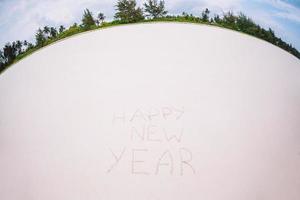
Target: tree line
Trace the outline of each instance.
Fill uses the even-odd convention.
[[[275,35],[274,31],[270,28],[267,30],[255,23],[252,19],[241,13],[237,15],[230,11],[221,15],[216,14],[212,17],[209,9],[207,8],[196,16],[184,12],[180,15],[169,15],[165,8],[165,2],[161,0],[147,0],[142,7],[137,6],[136,0],[118,0],[115,6],[116,10],[113,21],[105,22],[105,15],[100,11],[95,18],[93,14],[89,9],[85,9],[83,13],[82,19],[80,24],[75,23],[66,29],[62,24],[59,28],[46,26],[37,30],[34,43],[31,43],[25,40],[23,41],[18,40],[11,43],[7,43],[0,51],[0,72],[4,70],[13,63],[30,54],[40,48],[63,38],[82,32],[99,28],[121,24],[141,22],[162,21],[169,21],[186,22],[208,24],[227,28],[242,32],[259,38],[269,42],[289,52],[300,59],[300,54],[298,50]]]

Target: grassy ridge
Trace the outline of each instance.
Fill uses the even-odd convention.
[[[190,15],[184,15],[182,16],[170,16],[162,17],[154,19],[147,19],[141,20],[135,23],[160,22],[181,22],[188,23],[203,24],[215,26],[229,29],[248,34],[258,38],[262,39],[271,43],[289,52],[295,56],[300,59],[300,53],[294,48],[275,36],[269,36],[270,32],[264,29],[259,27],[258,25],[252,26],[248,28],[247,27],[242,29],[235,24],[223,23],[222,22],[210,21],[204,22],[201,18]],[[41,48],[51,44],[55,42],[69,37],[80,33],[92,30],[100,29],[126,24],[130,24],[130,23],[118,20],[116,20],[109,22],[104,22],[99,25],[94,25],[88,28],[85,28],[81,26],[72,26],[60,33],[54,38],[50,38],[45,41],[43,45],[39,46],[34,46],[17,55],[13,62],[1,69],[0,68],[0,73],[9,67],[13,64],[17,62]]]

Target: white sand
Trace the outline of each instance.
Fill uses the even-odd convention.
[[[239,33],[214,27],[186,24],[158,23],[123,26],[96,31],[70,38],[45,48],[24,59],[0,75],[0,200],[203,200],[300,200],[300,61],[290,54],[264,41]],[[172,134],[178,135],[179,139],[173,138]]]

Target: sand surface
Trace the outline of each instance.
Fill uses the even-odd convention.
[[[0,199],[5,200],[202,200],[300,200],[300,61],[288,53],[264,41],[239,33],[219,28],[199,25],[170,23],[157,23],[122,26],[82,34],[54,44],[39,51],[19,62],[0,75]]]

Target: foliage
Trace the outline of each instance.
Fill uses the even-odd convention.
[[[148,0],[145,4],[144,2],[145,11],[147,14],[146,16],[154,18],[164,17],[167,13],[167,11],[165,9],[165,2],[163,1],[152,0]]]
[[[51,27],[50,30],[50,34],[51,38],[55,38],[56,37],[58,33],[55,27]]]
[[[45,43],[47,38],[46,37],[44,34],[44,31],[43,30],[39,28],[35,36],[36,42],[36,46],[40,47],[44,46]]]
[[[208,22],[209,20],[209,16],[210,12],[208,8],[206,8],[202,13],[202,18],[201,18],[203,22]]]
[[[120,0],[117,2],[116,9],[117,11],[115,15],[115,19],[120,20],[123,22],[128,23],[137,22],[143,20],[144,18],[142,9],[140,7],[136,7],[136,1],[134,0]]]
[[[105,19],[105,15],[104,14],[100,12],[97,17],[97,24],[99,25],[103,23]]]
[[[4,70],[6,66],[5,65],[5,58],[3,53],[1,49],[0,51],[0,72]]]
[[[65,29],[65,28],[62,24],[59,28],[59,33],[62,33]]]
[[[96,25],[95,19],[93,17],[92,13],[89,9],[85,9],[84,12],[82,19],[82,24],[83,28],[88,30],[89,29],[93,26]]]

